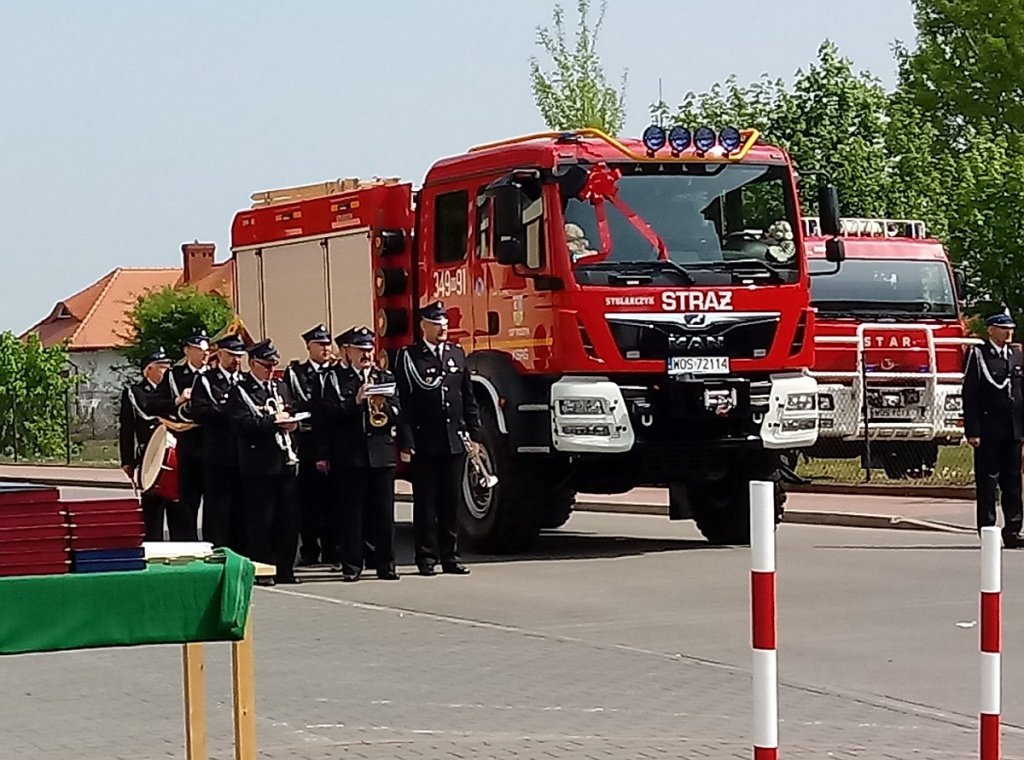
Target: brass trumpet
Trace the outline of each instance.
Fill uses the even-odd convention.
[[[371,426],[378,428],[385,427],[388,423],[388,416],[385,407],[386,400],[384,396],[374,395],[368,397],[369,419]]]
[[[389,420],[386,408],[386,399],[395,395],[396,387],[394,383],[380,384],[374,383],[373,370],[367,371],[364,380],[364,395],[367,401],[369,421],[371,426],[377,428],[382,428],[387,426]]]

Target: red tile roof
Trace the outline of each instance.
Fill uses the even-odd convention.
[[[120,267],[71,297],[57,303],[48,316],[25,332],[36,332],[46,347],[65,342],[71,351],[112,349],[124,347],[130,339],[131,329],[126,320],[126,313],[137,297],[147,292],[170,286],[177,287],[182,286],[182,268],[130,268]],[[215,292],[232,299],[233,262],[229,260],[214,266],[212,270],[196,283],[189,283],[203,292]]]

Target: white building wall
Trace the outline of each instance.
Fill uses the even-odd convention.
[[[133,382],[138,376],[137,370],[129,366],[125,357],[116,350],[100,350],[96,351],[74,351],[69,355],[73,370],[86,378],[78,387],[76,409],[78,422],[74,431],[83,438],[97,438],[102,439],[117,438],[117,420],[121,390],[129,382]]]

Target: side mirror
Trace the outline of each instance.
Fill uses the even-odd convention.
[[[967,288],[967,285],[965,273],[960,269],[953,269],[955,293],[957,300],[961,302],[965,300]]]
[[[827,236],[838,236],[840,232],[840,214],[838,192],[836,186],[829,184],[824,184],[819,189],[818,197],[819,219],[819,225],[821,233]]]
[[[525,227],[522,217],[522,210],[525,198],[518,185],[510,181],[500,181],[487,189],[493,200],[493,214],[495,257],[500,265],[526,264]]]
[[[831,237],[825,242],[826,260],[833,263],[841,263],[845,258],[845,251],[844,242],[841,238],[835,237]]]

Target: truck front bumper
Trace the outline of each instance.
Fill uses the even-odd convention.
[[[551,434],[553,450],[566,454],[627,453],[638,444],[719,444],[758,445],[768,449],[788,449],[812,446],[818,438],[818,383],[804,374],[772,375],[764,380],[730,377],[676,380],[667,377],[651,378],[644,384],[616,381],[606,377],[563,377],[552,385],[550,395]]]

